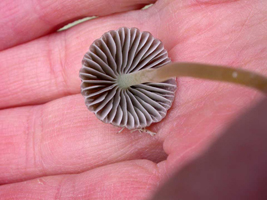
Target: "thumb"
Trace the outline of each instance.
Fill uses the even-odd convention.
[[[247,113],[240,117],[236,122],[232,124],[226,132],[215,142],[211,146],[203,155],[190,163],[179,171],[157,191],[152,200],[161,200],[176,199],[191,200],[195,199],[202,200],[212,199],[221,200],[241,199],[254,200],[267,199],[267,192],[266,188],[267,182],[267,121],[267,100],[266,98]]]

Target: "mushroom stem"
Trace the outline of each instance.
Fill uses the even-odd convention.
[[[161,82],[169,79],[172,77],[190,77],[209,80],[226,82],[233,83],[249,87],[254,88],[266,94],[267,94],[267,78],[259,74],[245,70],[241,69],[232,68],[224,66],[210,65],[206,64],[194,63],[172,63],[156,69],[146,69],[135,72],[128,74],[124,74],[119,77],[118,81],[119,85],[123,88],[127,88],[133,85],[149,82]]]

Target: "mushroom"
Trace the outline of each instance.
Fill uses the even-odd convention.
[[[80,70],[81,86],[81,92],[84,97],[87,108],[95,114],[97,118],[106,123],[110,123],[116,126],[133,130],[141,130],[149,133],[153,135],[153,133],[144,129],[153,123],[161,121],[165,117],[168,110],[171,106],[174,99],[176,88],[176,83],[173,77],[185,76],[204,79],[221,81],[234,83],[255,88],[266,93],[267,89],[267,79],[263,76],[247,71],[223,66],[219,66],[195,63],[172,63],[161,41],[155,38],[148,32],[142,32],[136,28],[126,28],[124,27],[117,30],[112,30],[103,34],[101,38],[94,41],[89,50],[84,56],[82,62],[83,66]]]

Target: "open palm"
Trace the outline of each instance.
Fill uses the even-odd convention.
[[[241,67],[267,75],[266,64],[267,60],[266,19],[267,3],[263,1],[207,0],[203,1],[191,0],[159,0],[147,10],[135,10],[154,0],[116,1],[92,0],[72,1],[26,1],[22,4],[18,1],[1,0],[0,5],[0,50],[0,130],[0,199],[36,199],[40,197],[47,199],[145,199],[155,191],[159,183],[163,180],[175,169],[202,152],[232,120],[237,117],[241,110],[248,107],[262,95],[252,90],[229,84],[182,78],[177,81],[178,87],[175,101],[167,116],[162,122],[152,125],[149,129],[158,134],[153,137],[147,134],[127,131],[117,134],[120,129],[101,122],[86,108],[80,89],[79,71],[83,55],[93,41],[101,36],[104,32],[121,27],[136,27],[143,31],[149,31],[163,42],[173,61],[201,62]],[[54,32],[61,25],[78,18],[97,15],[102,17],[85,22],[65,31]]]

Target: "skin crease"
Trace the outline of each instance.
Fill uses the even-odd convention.
[[[184,78],[178,79],[178,88],[175,101],[166,118],[158,124],[153,125],[148,129],[158,133],[155,137],[125,130],[121,134],[116,134],[120,129],[101,122],[87,110],[80,92],[80,81],[78,75],[82,58],[91,43],[106,31],[124,26],[150,31],[156,37],[162,40],[173,61],[203,62],[243,68],[267,75],[266,64],[267,51],[266,46],[267,4],[264,0],[247,1],[207,0],[203,1],[187,0],[183,1],[159,0],[148,10],[133,10],[151,1],[131,1],[115,0],[119,7],[113,8],[111,3],[96,0],[86,1],[69,1],[66,8],[58,9],[58,5],[45,6],[42,1],[36,0],[34,8],[30,6],[32,1],[26,2],[14,1],[2,0],[0,8],[4,10],[0,22],[8,26],[2,26],[0,61],[0,193],[0,199],[146,199],[175,171],[180,169],[197,156],[201,155],[227,128],[231,122],[260,100],[264,96],[253,90],[229,84]],[[51,33],[60,24],[79,17],[97,15],[98,12],[102,17],[81,24],[63,32]],[[39,5],[45,12],[40,16],[36,10]],[[17,18],[24,19],[18,25]],[[76,11],[81,9],[83,4],[82,14]],[[240,157],[232,157],[236,161]],[[28,13],[33,13],[30,19]],[[11,23],[14,29],[10,30]],[[118,12],[132,10],[123,13]],[[18,16],[13,18],[7,16]],[[8,45],[6,41],[11,41]]]

